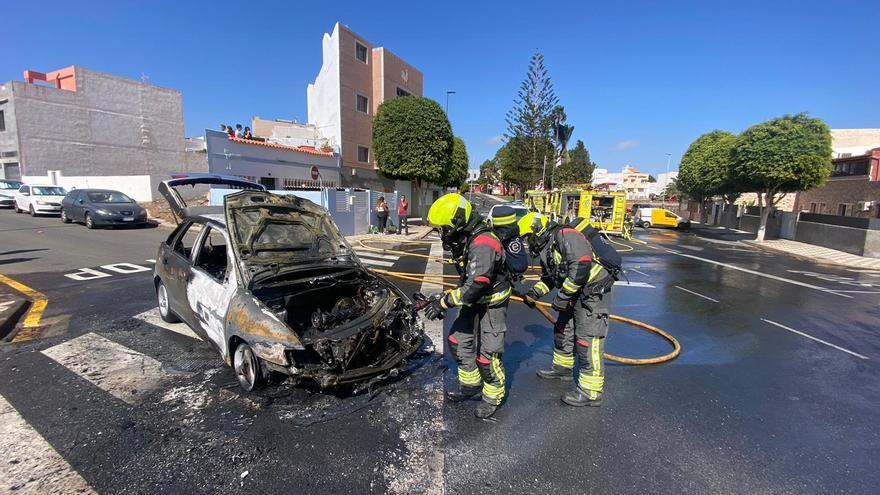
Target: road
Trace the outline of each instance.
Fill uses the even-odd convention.
[[[257,394],[243,394],[215,352],[178,325],[159,324],[148,271],[157,246],[170,231],[165,228],[94,232],[77,225],[64,226],[55,218],[32,218],[0,210],[0,272],[43,292],[49,300],[40,339],[0,346],[0,402],[0,450],[7,453],[0,469],[0,493],[57,487],[61,492],[132,493],[275,493],[279,492],[398,493],[529,493],[644,492],[871,493],[880,480],[874,465],[878,444],[880,335],[880,274],[806,262],[727,241],[667,230],[636,231],[640,241],[621,245],[631,286],[617,285],[612,293],[612,312],[665,328],[681,342],[684,352],[672,363],[640,367],[608,364],[604,407],[573,409],[558,401],[566,386],[537,379],[535,370],[550,363],[552,339],[548,323],[523,305],[511,305],[504,358],[510,394],[494,421],[476,421],[471,410],[476,403],[444,404],[441,391],[454,383],[454,362],[427,349],[410,361],[401,376],[353,396],[338,396],[278,383]],[[668,344],[637,330],[613,322],[607,351],[624,356],[650,356],[668,351]],[[363,253],[372,266],[416,273],[438,269],[421,258]],[[439,245],[401,246],[424,255]],[[407,294],[422,289],[417,283],[400,283]]]

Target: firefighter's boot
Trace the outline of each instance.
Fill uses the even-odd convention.
[[[570,368],[566,368],[554,365],[548,369],[539,369],[536,373],[539,378],[551,380],[554,379],[565,381],[573,381],[573,370]]]
[[[563,395],[561,399],[563,402],[571,406],[578,407],[590,406],[591,407],[599,407],[602,403],[602,395],[594,392],[589,394],[582,392],[579,388],[575,387],[573,390]],[[591,399],[590,394],[595,397]]]
[[[494,405],[489,403],[482,399],[477,406],[474,411],[475,416],[480,419],[486,419],[490,417],[498,410],[500,406]]]
[[[461,385],[458,390],[446,392],[447,399],[452,402],[460,402],[465,401],[480,394],[481,394],[482,389],[481,385],[469,386]]]

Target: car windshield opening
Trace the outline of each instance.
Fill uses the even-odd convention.
[[[17,190],[23,185],[19,182],[0,181],[0,189],[6,190],[9,189],[13,189]]]
[[[254,262],[277,262],[280,258],[289,260],[322,259],[347,254],[347,247],[336,229],[326,216],[286,208],[266,207],[255,207],[235,209],[233,214],[235,218],[235,235],[242,257]]]
[[[135,202],[131,198],[120,192],[91,192],[87,193],[89,201],[93,203],[131,203]]]
[[[66,191],[62,187],[54,186],[35,186],[31,188],[32,190],[32,194],[36,195],[53,196],[62,196],[66,195]]]

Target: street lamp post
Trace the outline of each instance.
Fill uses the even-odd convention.
[[[667,157],[666,174],[664,180],[664,187],[662,193],[662,205],[665,209],[665,201],[666,191],[668,187],[669,177],[669,171],[671,159],[671,153],[665,153]]]
[[[452,90],[447,90],[446,93],[446,106],[445,110],[448,118],[449,113],[448,108],[449,110],[449,96],[456,93],[456,91]]]

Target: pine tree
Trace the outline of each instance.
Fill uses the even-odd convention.
[[[558,103],[548,72],[544,65],[544,56],[537,51],[531,58],[526,77],[521,85],[514,103],[514,108],[507,113],[506,121],[508,126],[505,136],[508,140],[508,146],[517,146],[515,155],[518,159],[516,163],[508,164],[515,169],[506,171],[505,175],[516,178],[515,183],[523,190],[531,188],[540,181],[546,158],[549,167],[554,165],[555,155],[552,134],[554,122],[554,111]]]
[[[568,151],[569,159],[555,170],[554,183],[554,187],[558,187],[582,185],[591,183],[595,164],[591,161],[589,153],[585,147],[583,141],[578,140],[574,148]]]

